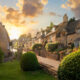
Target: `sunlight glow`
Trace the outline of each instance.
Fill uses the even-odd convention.
[[[19,27],[13,26],[9,24],[6,25],[6,30],[7,30],[11,40],[14,39],[18,39],[20,36],[21,35],[25,33],[26,30],[27,32],[27,30],[23,28],[25,27]]]

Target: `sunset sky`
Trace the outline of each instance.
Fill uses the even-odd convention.
[[[0,0],[0,19],[1,17],[0,21],[5,25],[7,30],[9,34],[11,39],[19,38],[20,35],[26,33],[26,34],[30,32],[33,33],[42,28],[48,27],[47,26],[51,23],[49,22],[53,22],[55,24],[60,24],[58,23],[62,22],[62,18],[65,13],[68,13],[66,14],[70,17],[68,18],[75,17],[77,18],[75,19],[79,19],[80,17],[80,0]]]

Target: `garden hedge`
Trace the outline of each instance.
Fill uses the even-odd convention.
[[[37,43],[33,45],[32,48],[33,51],[37,50],[41,50],[43,46],[42,44],[38,43]]]
[[[21,64],[21,69],[24,71],[30,71],[37,70],[39,68],[39,64],[36,56],[34,52],[26,52],[28,53],[24,53],[22,56],[20,66]]]
[[[48,52],[54,52],[58,47],[58,43],[47,43],[45,47]]]
[[[80,80],[80,50],[77,51],[72,53],[68,55],[62,60],[58,70],[58,80]]]

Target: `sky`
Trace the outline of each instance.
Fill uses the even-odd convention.
[[[69,19],[73,17],[77,18],[75,19],[80,19],[80,0],[0,0],[0,18],[1,18],[0,20],[5,26],[9,34],[11,40],[12,39],[18,39],[20,35],[25,34],[26,34],[30,33],[35,34],[35,32],[40,31],[41,28],[45,29],[46,27],[50,25],[50,22],[53,22],[53,24],[57,25],[63,21],[63,17],[65,13],[68,15]]]

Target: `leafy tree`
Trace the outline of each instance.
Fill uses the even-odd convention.
[[[54,25],[51,21],[50,26],[49,25],[46,29],[46,32],[48,35],[49,31],[50,33]]]
[[[74,17],[70,19],[68,23],[69,25],[70,23],[75,21],[75,17]]]
[[[52,29],[54,25],[51,21],[50,26],[51,30]]]

